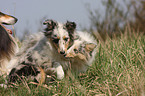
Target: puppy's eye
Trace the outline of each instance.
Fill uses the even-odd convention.
[[[59,39],[53,39],[53,42],[57,44],[59,41]]]
[[[63,29],[66,29],[66,26],[64,26]]]
[[[58,35],[54,35],[55,39],[57,36]]]
[[[78,51],[77,48],[76,50],[75,48],[74,51],[77,55]]]
[[[68,39],[68,38],[64,38],[64,39],[67,43]]]

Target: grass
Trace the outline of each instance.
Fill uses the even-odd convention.
[[[114,37],[113,39],[107,38],[106,42],[99,42],[98,44],[98,48],[96,56],[96,59],[92,66],[90,67],[86,73],[83,73],[73,79],[73,77],[67,77],[62,80],[63,81],[58,81],[48,82],[48,84],[44,86],[41,86],[37,87],[30,83],[28,87],[26,83],[22,83],[18,88],[11,88],[3,89],[5,88],[0,88],[0,92],[1,96],[27,96],[25,95],[32,96],[36,96],[40,95],[47,96],[55,95],[68,96],[88,96],[86,95],[92,96],[96,95],[97,96],[144,96],[145,94],[145,57],[144,59],[145,53],[145,35],[137,33],[132,32],[132,30],[126,30],[126,32],[119,37]]]

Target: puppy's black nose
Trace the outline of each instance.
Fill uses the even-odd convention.
[[[65,51],[59,51],[61,52],[59,53],[64,55],[65,53]]]

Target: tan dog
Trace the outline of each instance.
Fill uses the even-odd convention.
[[[7,29],[4,25],[1,24],[11,25],[15,24],[17,22],[17,18],[13,17],[14,16],[7,15],[1,12],[0,13],[0,75],[7,74],[9,73],[10,69],[11,64],[10,66],[9,63],[10,61],[18,50],[18,48],[17,44],[14,39],[12,35],[11,36],[12,32],[12,31]]]

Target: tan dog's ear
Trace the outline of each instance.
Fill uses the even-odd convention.
[[[94,44],[90,43],[85,45],[85,50],[89,52],[95,50],[93,49],[97,46]]]

